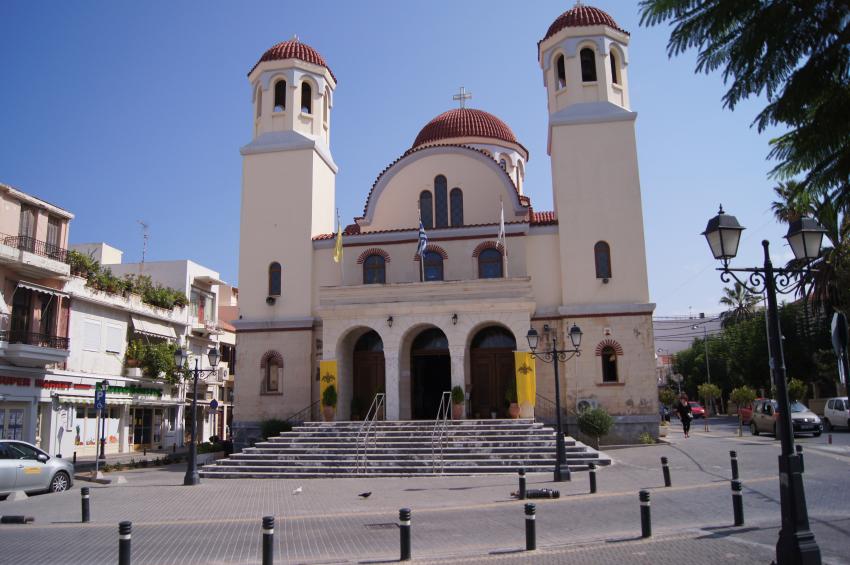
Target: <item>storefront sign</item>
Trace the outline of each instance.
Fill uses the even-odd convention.
[[[0,376],[0,385],[9,385],[27,387],[31,386],[31,382],[30,378],[18,377]]]
[[[112,386],[108,387],[108,392],[111,394],[124,394],[136,396],[151,396],[162,397],[162,391],[158,389],[150,388],[138,387],[130,385],[132,386],[124,387]]]

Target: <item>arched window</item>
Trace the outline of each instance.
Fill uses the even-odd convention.
[[[478,257],[478,275],[480,279],[499,278],[503,278],[503,255],[498,249],[490,248],[482,251]]]
[[[617,59],[615,54],[613,49],[610,54],[610,61],[612,84],[619,84],[618,72],[617,69]]]
[[[451,223],[452,227],[463,226],[463,194],[460,188],[453,188],[450,193],[451,219]]]
[[[506,171],[507,169],[507,163],[505,159],[503,158],[499,160],[499,164],[502,169]]]
[[[559,55],[556,60],[556,70],[557,88],[560,89],[566,87],[566,81],[565,60],[563,55]]]
[[[610,252],[610,248],[606,241],[598,241],[594,247],[594,251],[596,274],[596,278],[605,279],[611,278],[612,274]]]
[[[438,175],[434,181],[435,213],[435,222],[437,228],[448,227],[448,205],[447,182],[446,176]]]
[[[307,114],[312,114],[312,89],[309,83],[305,81],[301,85],[301,112]]]
[[[385,260],[383,256],[378,254],[372,254],[363,261],[363,284],[383,284],[386,282],[385,271]]]
[[[426,190],[420,193],[419,203],[422,225],[427,229],[431,229],[433,226],[433,209],[432,200],[433,200],[431,192]]]
[[[272,394],[281,393],[281,378],[283,370],[283,357],[276,351],[269,351],[264,354],[260,364],[263,374],[261,393]]]
[[[281,296],[281,266],[277,261],[270,264],[268,272],[268,296]]]
[[[261,86],[257,86],[256,94],[255,98],[256,100],[256,118],[260,118],[262,113],[262,90]]]
[[[281,79],[276,82],[274,88],[274,112],[280,112],[285,111],[286,107],[286,87],[287,85],[285,80]]]
[[[424,261],[423,268],[425,281],[443,281],[443,258],[439,253],[432,251],[426,251],[423,258],[420,259]]]
[[[595,60],[595,53],[593,49],[589,48],[583,48],[580,52],[580,58],[582,77],[582,82],[592,82],[597,81],[596,65]]]
[[[618,382],[617,359],[617,353],[613,346],[605,346],[601,352],[601,356],[603,383],[607,383]]]

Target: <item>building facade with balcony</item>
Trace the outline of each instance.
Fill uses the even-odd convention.
[[[320,360],[336,361],[338,390],[337,420],[362,417],[377,392],[385,392],[387,419],[435,419],[442,393],[458,385],[468,393],[467,417],[505,417],[514,379],[514,351],[528,351],[525,335],[532,326],[543,336],[544,347],[556,335],[562,347],[572,323],[583,329],[582,354],[563,366],[562,402],[572,419],[578,406],[600,405],[616,416],[614,436],[627,440],[647,431],[657,436],[657,398],[651,316],[655,306],[649,300],[635,134],[628,84],[629,37],[606,12],[581,4],[557,17],[538,44],[538,59],[546,92],[552,187],[528,187],[524,181],[530,155],[508,125],[491,113],[465,107],[465,92],[459,94],[460,106],[431,119],[364,192],[364,213],[342,230],[340,259],[335,218],[335,164],[328,140],[338,81],[319,52],[293,38],[269,49],[249,72],[253,139],[244,147],[239,272],[241,314],[236,322],[238,367],[234,427],[240,440],[256,437],[263,419],[318,415]],[[553,366],[537,363],[538,402],[554,401]],[[530,191],[551,190],[554,211],[533,210]],[[427,246],[420,248],[420,224],[427,235]]]

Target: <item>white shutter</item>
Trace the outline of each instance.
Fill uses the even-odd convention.
[[[87,351],[100,352],[101,336],[101,325],[100,321],[89,319],[85,319],[83,325],[83,349]]]
[[[124,332],[121,325],[107,323],[106,328],[106,351],[112,353],[116,353],[120,354],[122,351],[124,343]]]

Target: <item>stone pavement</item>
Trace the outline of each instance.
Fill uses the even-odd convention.
[[[769,563],[773,556],[779,522],[777,462],[778,446],[771,438],[734,437],[733,432],[714,425],[708,435],[695,430],[687,441],[673,427],[669,444],[609,451],[615,464],[598,470],[599,493],[588,495],[587,473],[574,473],[572,483],[552,484],[550,474],[529,474],[529,486],[561,489],[561,500],[537,500],[538,551],[531,555],[517,551],[524,547],[523,502],[508,497],[517,485],[516,476],[283,480],[206,480],[198,487],[182,487],[183,466],[120,473],[128,479],[127,485],[92,487],[92,524],[80,525],[79,484],[69,493],[39,496],[17,502],[0,502],[0,514],[28,514],[37,520],[28,526],[0,526],[0,563],[116,563],[118,521],[133,520],[133,564],[259,563],[261,516],[275,515],[277,563],[377,562],[398,559],[398,508],[412,509],[414,559],[482,563],[615,563],[713,563],[733,561]],[[848,563],[846,541],[850,536],[850,495],[846,486],[850,456],[806,450],[806,493],[812,527],[827,563]],[[746,527],[733,528],[729,479],[729,449],[738,449],[744,486]],[[637,492],[643,487],[652,490],[653,539],[641,541]],[[674,487],[665,489],[658,459],[669,457]],[[372,496],[363,501],[356,494],[371,490]]]

